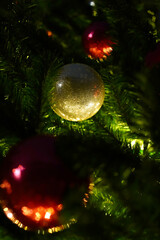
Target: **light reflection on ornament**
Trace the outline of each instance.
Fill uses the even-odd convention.
[[[56,84],[56,87],[57,91],[61,91],[61,87],[63,86],[63,81],[59,80]]]
[[[28,208],[29,207],[25,207],[25,206],[21,208],[23,215],[27,216],[31,216],[33,214],[33,210]]]
[[[107,55],[113,51],[113,48],[111,47],[104,47],[103,49],[103,53],[107,54]]]
[[[93,57],[91,56],[97,56],[97,58],[102,59],[106,59],[110,54],[113,50],[113,48],[109,46],[105,47],[101,46],[103,47],[92,47],[92,45],[89,49],[89,52],[92,54],[90,55],[89,53],[88,58],[89,56],[92,60]]]
[[[70,199],[70,194],[72,197],[72,191],[80,186],[79,179],[75,176],[73,172],[66,168],[61,161],[56,155],[54,147],[55,139],[50,136],[36,136],[19,144],[11,150],[7,157],[4,165],[1,169],[0,184],[0,204],[7,218],[17,225],[19,227],[31,231],[37,231],[40,233],[47,232],[57,232],[69,227],[72,224],[76,222],[72,220],[74,213],[70,213],[71,217],[66,214],[66,209],[63,210],[64,193],[67,193],[67,199]],[[79,196],[82,191],[84,191],[85,186],[83,189],[77,189]],[[85,183],[87,189],[88,183],[88,177],[83,184]],[[77,200],[75,201],[81,201],[81,199]],[[73,183],[74,183],[74,187],[72,188]]]
[[[6,207],[4,208],[3,209],[3,210],[5,214],[9,219],[13,221],[14,220],[14,216],[11,210]]]
[[[12,211],[8,207],[4,207],[3,210],[6,216],[19,227],[24,229],[25,231],[30,229],[26,226],[17,219],[15,217]],[[73,217],[72,219],[70,219],[69,223],[47,229],[48,233],[52,234],[54,232],[58,232],[63,230],[69,228],[71,224],[73,224],[77,222]],[[47,212],[46,211],[46,214],[44,215],[48,217],[44,218],[49,220],[49,214],[51,213]],[[39,229],[37,230],[38,234],[42,233],[40,232],[44,233],[44,231]],[[41,215],[36,213],[37,219],[38,221],[38,217]],[[61,204],[57,205],[59,206],[63,205]],[[22,207],[24,209],[28,207]],[[47,208],[51,210],[53,208]],[[43,208],[41,207],[40,207],[41,209]]]
[[[36,220],[34,221],[40,221],[41,219],[41,214],[38,212],[36,212],[35,215],[34,219]]]
[[[89,2],[90,6],[94,7],[95,6],[95,2],[94,1],[90,1],[90,4]]]
[[[88,103],[89,104],[85,107],[89,108],[94,106],[94,104],[95,103],[92,102]]]
[[[41,206],[34,208],[30,208],[25,206],[24,205],[21,209],[22,214],[26,216],[35,221],[39,221],[44,219],[49,220],[56,214],[56,213],[53,207],[46,208],[42,206]],[[56,207],[57,211],[61,211],[63,209],[63,205],[61,204],[60,204]]]
[[[88,187],[89,191],[89,192],[84,194],[83,203],[86,208],[87,206],[87,204],[89,199],[89,195],[93,194],[94,183],[92,181],[89,185],[89,189]]]
[[[21,178],[21,173],[25,168],[21,165],[20,165],[16,168],[12,169],[12,172],[14,176],[14,178],[19,179]]]
[[[12,192],[11,184],[6,180],[4,180],[0,186],[0,188],[5,189],[6,189],[7,193],[9,194],[13,193]]]
[[[13,215],[10,211],[9,213],[8,211],[7,216],[9,219],[13,218]]]
[[[50,219],[51,215],[51,213],[47,212],[46,213],[44,217],[46,219]]]
[[[92,38],[94,33],[95,32],[92,32],[88,34],[88,38]]]

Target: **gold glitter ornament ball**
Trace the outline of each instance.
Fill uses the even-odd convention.
[[[98,112],[102,105],[104,100],[105,93],[104,84],[99,74],[92,68],[84,64],[78,63],[68,64],[61,67],[55,79],[53,79],[52,86],[49,99],[50,101],[51,107],[55,113],[64,119],[71,121],[81,121],[90,118]]]

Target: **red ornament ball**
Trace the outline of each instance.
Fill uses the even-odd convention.
[[[26,230],[46,230],[50,233],[60,231],[70,226],[71,223],[75,222],[74,216],[72,214],[65,213],[71,210],[66,208],[70,205],[75,207],[77,196],[83,197],[84,192],[87,190],[88,186],[84,180],[77,178],[58,157],[55,148],[55,138],[51,136],[37,136],[26,140],[17,145],[10,150],[1,168],[0,179],[0,203],[6,216],[13,222]],[[81,203],[80,198],[79,201]]]
[[[105,22],[96,22],[89,25],[89,27],[84,32],[82,40],[84,48],[89,57],[96,59],[105,59],[111,54],[112,50],[113,50],[112,45],[115,44],[110,38],[110,37],[107,32],[108,32],[109,28],[107,23]]]

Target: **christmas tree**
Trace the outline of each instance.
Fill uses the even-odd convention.
[[[160,115],[159,111],[160,101],[160,83],[159,79],[160,67],[160,1],[142,0],[93,0],[1,0],[0,5],[0,162],[1,166],[0,175],[0,239],[9,240],[25,239],[86,240],[94,239],[123,240],[160,240],[160,235],[160,162]],[[16,201],[25,201],[29,195],[41,190],[43,185],[43,194],[51,195],[57,203],[56,207],[47,209],[40,203],[42,208],[21,207],[21,212],[18,218],[13,217],[18,205],[10,211],[7,204],[17,195]],[[29,185],[26,181],[21,184],[21,176],[27,172],[24,163],[34,165]],[[67,223],[59,227],[59,213],[64,209],[64,213]],[[19,156],[18,165],[12,167],[12,161],[15,157],[15,145]],[[57,215],[54,223],[58,227],[46,226],[46,221]],[[41,157],[43,164],[34,164],[37,152]],[[54,139],[55,143],[40,141],[41,137]],[[53,147],[63,164],[54,159]],[[12,181],[6,174],[12,169]],[[22,214],[27,219],[24,226]],[[27,227],[32,226],[35,221],[34,230]],[[22,186],[13,185],[13,181]],[[66,173],[65,166],[70,170]],[[39,139],[36,144],[33,139]],[[52,165],[52,159],[57,162]],[[38,202],[39,198],[31,200]],[[68,195],[69,189],[73,193]],[[30,144],[29,148],[24,144]],[[42,169],[46,172],[44,176]],[[30,186],[31,190],[26,187]]]

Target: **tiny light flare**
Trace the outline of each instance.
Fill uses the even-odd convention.
[[[15,179],[21,179],[21,176],[22,172],[25,168],[21,165],[20,165],[16,168],[12,169],[12,172]]]

